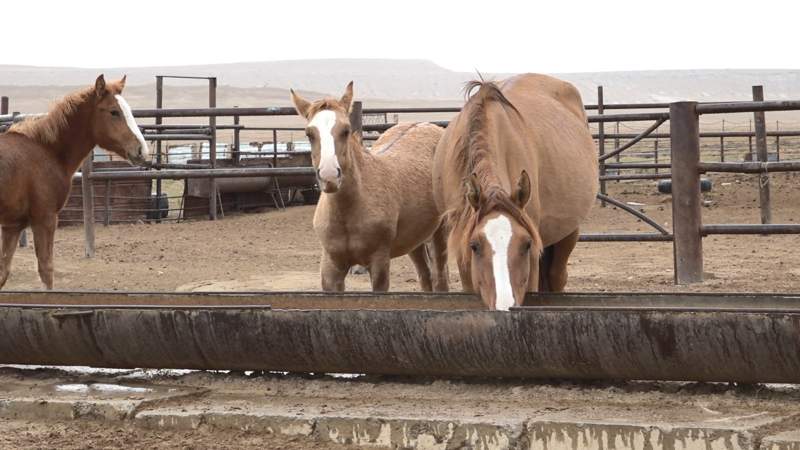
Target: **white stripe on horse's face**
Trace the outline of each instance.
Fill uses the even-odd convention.
[[[336,112],[329,110],[323,110],[316,113],[309,123],[309,127],[315,127],[318,131],[320,142],[320,149],[319,176],[322,181],[336,182],[340,175],[340,168],[335,151],[335,144],[332,131],[336,123]]]
[[[496,294],[495,309],[502,311],[507,311],[515,304],[511,285],[508,253],[512,235],[512,227],[509,218],[504,215],[500,215],[487,221],[484,227],[484,233],[489,244],[492,250],[492,264]]]
[[[133,116],[131,108],[125,99],[120,95],[115,95],[115,97],[122,113],[129,128],[139,142],[142,150],[142,157],[146,160],[151,160],[151,154],[148,146]]]

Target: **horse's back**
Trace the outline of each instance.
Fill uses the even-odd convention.
[[[585,122],[586,116],[580,92],[570,83],[547,75],[527,73],[511,77],[503,81],[500,86],[505,95],[509,97],[515,105],[519,103],[534,103],[549,99],[561,105],[580,120]]]
[[[419,123],[399,123],[385,131],[375,142],[369,152],[379,157],[404,158],[431,158],[444,130],[432,123],[421,122]]]

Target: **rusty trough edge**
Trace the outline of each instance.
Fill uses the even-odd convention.
[[[150,294],[1,292],[0,301],[0,364],[75,365],[121,368],[227,369],[441,376],[601,379],[633,379],[799,383],[800,379],[800,295],[778,294],[573,294],[529,296],[527,306],[506,313],[451,307],[477,299],[470,295],[281,293],[219,294]],[[406,300],[427,301],[450,309],[398,309],[396,302]],[[122,295],[136,298],[139,304],[118,305],[109,300]],[[309,308],[309,298],[325,304],[323,308]],[[214,304],[191,303],[190,299],[216,300]],[[73,300],[83,296],[95,302],[95,306]],[[54,302],[72,297],[69,306]],[[52,295],[53,302],[33,302]],[[182,305],[174,305],[175,297],[183,299]],[[239,299],[239,305],[224,300]],[[292,297],[300,308],[292,308]],[[383,299],[389,304],[375,307]]]

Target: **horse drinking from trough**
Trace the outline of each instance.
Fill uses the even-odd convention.
[[[314,215],[313,226],[323,248],[321,262],[321,282],[323,291],[344,291],[345,278],[351,266],[362,265],[368,269],[374,291],[387,291],[389,287],[390,259],[408,254],[416,269],[422,290],[446,291],[448,287],[446,260],[446,238],[440,226],[441,220],[433,199],[431,169],[433,153],[443,132],[438,126],[426,123],[396,125],[385,132],[368,152],[363,148],[360,137],[351,131],[349,115],[352,104],[353,89],[351,81],[341,99],[328,98],[311,103],[292,91],[291,97],[298,113],[307,120],[306,132],[312,147],[312,160],[322,192]],[[425,242],[432,239],[433,275],[430,268]]]
[[[437,147],[433,169],[435,202],[445,215],[449,231],[449,251],[456,259],[464,291],[478,292],[490,309],[505,310],[521,304],[527,291],[562,291],[567,281],[567,261],[578,239],[580,223],[587,215],[594,201],[598,186],[596,154],[579,92],[570,84],[545,75],[523,74],[498,82],[470,82],[466,93],[475,91],[456,118],[449,125]]]
[[[21,233],[28,225],[32,228],[40,278],[47,289],[53,289],[53,245],[58,216],[68,197],[74,174],[95,146],[99,146],[138,164],[149,159],[149,149],[133,117],[130,107],[121,94],[125,84],[125,77],[118,81],[107,83],[101,74],[92,87],[72,93],[54,105],[45,116],[25,120],[12,126],[5,134],[0,135],[0,225],[2,229],[2,254],[0,258],[0,289],[6,283],[10,272],[11,262]]]

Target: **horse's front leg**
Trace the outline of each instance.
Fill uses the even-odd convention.
[[[334,260],[331,257],[327,252],[323,250],[321,261],[321,286],[323,291],[328,292],[343,292],[345,289],[345,278],[348,272],[349,268],[346,264],[338,263]]]
[[[389,290],[390,282],[390,251],[388,248],[378,252],[372,256],[368,269],[369,270],[372,286],[372,290],[376,292],[385,292]]]
[[[38,263],[38,271],[42,282],[47,290],[52,290],[54,282],[54,266],[53,262],[54,236],[57,224],[57,215],[38,220],[31,225],[34,238],[34,245]]]
[[[2,288],[6,282],[9,276],[11,268],[11,262],[18,245],[19,238],[24,228],[23,226],[2,226],[2,252],[0,255],[0,288]]]
[[[414,265],[418,276],[418,280],[422,291],[428,292],[432,292],[432,284],[431,273],[429,265],[429,259],[426,244],[422,243],[408,254]]]
[[[449,291],[449,276],[447,262],[448,255],[447,250],[447,234],[445,226],[441,225],[432,236],[432,245],[433,281],[433,289],[438,292],[445,292]]]

